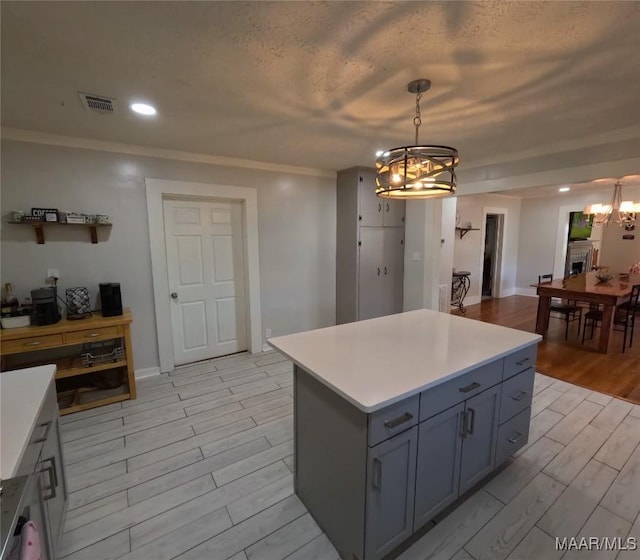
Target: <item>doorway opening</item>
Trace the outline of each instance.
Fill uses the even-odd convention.
[[[501,247],[504,218],[504,214],[486,214],[483,260],[482,275],[482,284],[481,295],[483,300],[499,297],[499,288],[501,265]]]

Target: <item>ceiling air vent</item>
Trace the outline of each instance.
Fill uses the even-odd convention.
[[[107,114],[113,114],[116,99],[80,92],[79,93],[82,103],[85,108],[92,111]]]

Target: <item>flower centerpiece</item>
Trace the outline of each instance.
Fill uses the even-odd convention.
[[[629,274],[632,275],[640,275],[640,262],[638,262],[634,264],[629,268]]]

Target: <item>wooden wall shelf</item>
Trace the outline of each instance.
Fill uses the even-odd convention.
[[[479,231],[480,229],[481,228],[476,228],[470,227],[472,228],[461,227],[457,227],[455,228],[459,233],[459,238],[461,239],[465,236],[467,232],[472,231]]]
[[[73,224],[57,222],[14,222],[10,221],[9,224],[16,225],[29,226],[34,229],[36,236],[36,240],[38,244],[44,244],[45,240],[44,231],[45,227],[54,226],[85,228],[89,228],[91,244],[98,244],[97,228],[108,228],[112,227],[112,224],[100,224],[96,223],[84,224]]]

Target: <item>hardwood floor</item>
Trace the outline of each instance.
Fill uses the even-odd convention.
[[[294,493],[292,479],[292,364],[274,352],[254,355],[244,354],[179,368],[173,372],[138,381],[139,398],[62,417],[62,437],[70,495],[60,558],[67,560],[338,560],[337,552]],[[535,560],[560,558],[564,552],[556,550],[554,537],[601,536],[640,539],[640,407],[536,373],[529,443],[504,470],[475,490],[400,556],[400,560]],[[639,559],[639,551],[613,551],[566,553],[564,557]]]
[[[543,374],[636,403],[640,403],[640,331],[640,320],[636,326],[634,346],[622,353],[622,332],[614,330],[613,339],[614,353],[605,355],[597,352],[597,341],[599,330],[595,331],[594,339],[590,340],[588,330],[584,345],[581,344],[582,331],[578,337],[578,320],[570,323],[568,341],[564,339],[565,322],[561,319],[550,318],[549,338],[538,346],[537,371]],[[466,317],[530,332],[535,332],[535,328],[538,298],[519,295],[498,299],[492,299],[467,307]],[[457,310],[453,314],[460,315]]]

